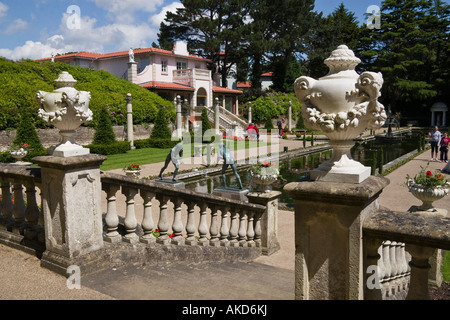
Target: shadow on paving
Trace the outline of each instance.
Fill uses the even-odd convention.
[[[248,262],[224,262],[222,263],[206,263],[192,264],[170,263],[164,265],[150,266],[127,266],[115,269],[111,269],[83,277],[81,285],[103,293],[120,300],[242,300],[291,300],[295,299],[294,290],[294,271],[273,267],[258,263]]]

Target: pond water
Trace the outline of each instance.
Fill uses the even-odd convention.
[[[418,133],[412,132],[403,135],[393,139],[385,139],[377,138],[366,141],[358,141],[352,149],[352,157],[366,166],[374,168],[379,167],[379,160],[384,165],[418,148]],[[289,207],[293,207],[293,201],[282,189],[286,183],[298,181],[309,178],[309,171],[318,167],[322,162],[330,159],[332,154],[332,150],[328,150],[288,159],[280,160],[280,175],[284,178],[283,182],[279,181],[272,185],[273,190],[283,191],[278,201]],[[212,193],[215,188],[222,185],[222,176],[218,174],[184,182],[186,189],[194,190],[198,192],[208,193]],[[243,169],[238,171],[244,186],[250,186],[251,178],[248,169]],[[238,186],[234,174],[231,172],[226,174],[227,184],[233,186]]]

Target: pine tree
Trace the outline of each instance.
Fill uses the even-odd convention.
[[[382,102],[386,105],[390,104],[393,111],[418,117],[424,114],[419,107],[428,107],[443,93],[449,90],[443,89],[448,82],[448,65],[448,48],[449,6],[438,0],[384,0],[381,7],[381,28],[364,32],[361,47],[365,48],[361,53],[366,63],[371,63],[373,71],[381,71],[385,80],[382,90]]]
[[[105,145],[112,144],[116,142],[116,138],[108,110],[106,106],[103,106],[96,115],[98,117],[97,122],[96,130],[94,135],[93,142],[94,145]]]

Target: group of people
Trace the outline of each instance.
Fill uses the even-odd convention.
[[[447,132],[441,133],[436,125],[433,131],[429,133],[430,138],[431,150],[431,161],[438,161],[448,163],[448,154],[450,139]],[[437,159],[439,154],[439,160]]]

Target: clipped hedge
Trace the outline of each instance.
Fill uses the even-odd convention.
[[[160,149],[168,148],[172,148],[179,142],[177,141],[173,141],[170,139],[163,139],[150,138],[146,139],[138,140],[134,141],[134,145],[137,149],[150,148],[162,148]]]
[[[95,154],[108,155],[124,153],[131,149],[130,144],[128,141],[118,141],[111,144],[94,144],[86,145],[83,147],[89,148],[91,153]]]

